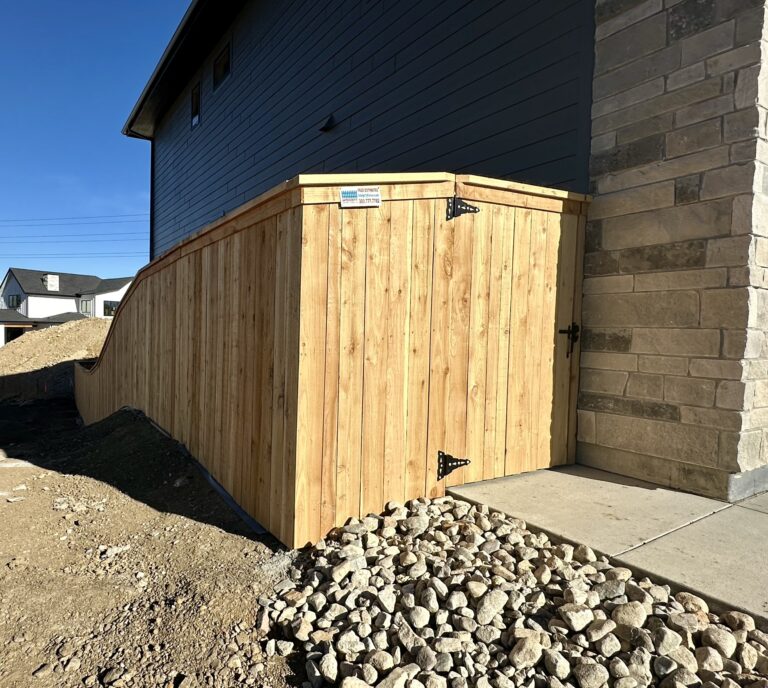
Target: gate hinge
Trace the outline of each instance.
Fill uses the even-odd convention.
[[[456,458],[442,451],[438,451],[437,479],[441,480],[456,469],[467,465],[471,462],[469,459]]]
[[[455,196],[447,199],[447,206],[446,219],[450,220],[466,213],[480,213],[480,208],[471,205],[462,199]]]

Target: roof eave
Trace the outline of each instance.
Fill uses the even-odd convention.
[[[133,108],[122,130],[123,134],[127,136],[151,141],[155,130],[146,128],[142,131],[136,128],[135,124],[145,106],[146,102],[156,86],[159,79],[164,72],[171,58],[178,48],[187,29],[193,15],[204,0],[192,0],[159,60]]]

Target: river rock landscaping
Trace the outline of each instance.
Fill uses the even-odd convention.
[[[295,656],[306,662],[306,686],[340,685],[344,688],[509,688],[520,686],[527,688],[644,688],[655,684],[665,688],[768,688],[768,635],[757,628],[754,618],[737,610],[719,615],[711,613],[706,602],[696,595],[671,590],[595,554],[588,546],[552,542],[546,534],[530,531],[522,521],[449,497],[388,504],[384,514],[353,521],[335,530],[294,562],[289,576],[275,587],[275,597],[263,598],[254,633],[264,638],[266,656]]]

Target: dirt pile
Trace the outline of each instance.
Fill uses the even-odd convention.
[[[50,367],[63,362],[98,357],[112,321],[99,318],[88,318],[29,332],[0,348],[0,376],[19,374]]]
[[[256,537],[225,505],[182,451],[138,413],[123,411],[87,428],[79,427],[71,399],[0,405],[0,659],[0,685],[4,688],[72,688],[112,686],[116,688],[193,688],[241,686],[284,688],[291,671],[283,657],[267,657],[252,631],[261,597],[270,593],[275,582],[285,577],[293,557],[270,537]]]

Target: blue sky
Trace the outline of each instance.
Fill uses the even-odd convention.
[[[129,4],[99,0],[44,0],[26,3],[6,3],[0,15],[0,203],[0,272],[11,266],[112,276],[132,275],[148,260],[149,142],[124,137],[120,132],[127,116],[188,5],[189,0],[135,0]]]

